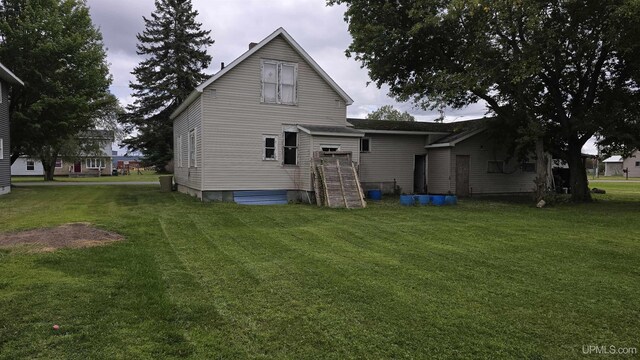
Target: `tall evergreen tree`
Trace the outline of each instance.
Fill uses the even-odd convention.
[[[208,77],[202,71],[208,67],[212,58],[206,53],[206,48],[214,43],[209,35],[210,31],[201,30],[201,24],[196,21],[197,12],[193,8],[190,0],[155,0],[156,8],[149,18],[144,17],[145,29],[138,37],[137,53],[145,58],[133,71],[137,82],[129,84],[133,91],[134,103],[127,107],[127,114],[123,117],[126,131],[137,134],[123,141],[130,149],[142,151],[146,158],[146,162],[162,172],[172,158],[172,123],[169,116],[188,96],[193,89]]]
[[[104,117],[117,108],[117,100],[108,90],[111,81],[101,34],[92,23],[85,0],[2,0],[0,16],[0,60],[25,82],[25,87],[13,87],[10,95],[11,129],[11,162],[23,154],[41,160],[45,171],[45,180],[52,180],[57,157],[73,150],[70,145],[76,143],[78,135],[100,124]]]

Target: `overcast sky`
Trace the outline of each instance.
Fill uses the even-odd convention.
[[[378,89],[374,84],[366,85],[370,81],[366,69],[360,69],[360,64],[353,59],[345,57],[345,51],[352,40],[343,17],[345,8],[341,6],[326,7],[325,0],[192,0],[193,6],[199,13],[198,20],[206,30],[211,30],[211,36],[216,42],[207,50],[213,59],[207,74],[213,74],[219,70],[221,61],[228,64],[245,52],[250,42],[258,42],[280,27],[284,28],[337,83],[355,100],[348,108],[348,116],[363,118],[370,112],[384,105],[391,104],[403,111],[407,111],[421,121],[434,120],[440,114],[417,109],[410,103],[398,103],[388,96],[386,88]],[[141,59],[136,53],[136,34],[144,30],[143,16],[149,17],[155,8],[153,0],[88,0],[93,22],[101,29],[108,52],[108,58],[113,79],[112,91],[124,105],[131,102],[129,82],[134,80],[131,72]],[[476,104],[461,110],[448,110],[445,115],[447,121],[464,120],[482,117],[486,110],[484,105]]]
[[[202,23],[202,29],[211,30],[211,36],[216,42],[207,50],[214,59],[206,73],[213,74],[219,70],[221,62],[229,63],[246,51],[249,42],[258,42],[280,27],[284,28],[355,101],[348,109],[349,117],[365,117],[367,113],[387,104],[391,104],[414,115],[419,120],[432,120],[440,114],[415,109],[411,103],[399,104],[387,95],[387,89],[379,89],[373,84],[367,85],[369,78],[366,69],[361,69],[359,63],[345,56],[345,51],[352,40],[342,16],[345,8],[341,6],[327,7],[324,0],[236,0],[232,1],[216,0],[192,0],[193,6],[199,13],[198,21]],[[144,29],[143,16],[149,17],[154,9],[154,0],[88,0],[93,21],[102,31],[114,80],[112,90],[125,105],[131,102],[129,84],[133,79],[131,72],[141,59],[135,52],[137,41],[135,35]],[[461,120],[482,117],[484,113],[484,106],[473,106],[467,109],[447,112],[448,120]]]

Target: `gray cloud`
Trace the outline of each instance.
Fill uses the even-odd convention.
[[[249,42],[261,40],[279,27],[284,27],[313,58],[354,100],[354,104],[347,109],[350,117],[362,117],[381,106],[390,104],[403,111],[407,111],[423,121],[439,117],[438,113],[417,109],[410,103],[398,103],[387,95],[388,88],[379,89],[373,84],[366,86],[370,80],[366,69],[361,69],[359,63],[345,56],[345,50],[352,40],[343,17],[345,8],[341,6],[327,7],[324,0],[280,0],[276,1],[248,0],[225,1],[193,0],[194,7],[199,13],[198,19],[203,25],[203,29],[212,30],[211,36],[216,42],[208,51],[214,57],[208,72],[212,74],[219,70],[220,62],[229,63],[246,51]],[[131,102],[129,83],[134,78],[130,73],[141,59],[136,53],[136,34],[144,29],[143,16],[148,17],[154,9],[154,0],[88,0],[94,22],[102,31],[114,80],[112,90],[124,105]],[[460,120],[484,116],[484,106],[480,104],[460,110],[447,110],[446,115],[448,121],[455,119]]]

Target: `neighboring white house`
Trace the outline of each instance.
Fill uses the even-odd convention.
[[[113,132],[106,130],[91,130],[84,133],[80,138],[86,137],[99,141],[100,149],[97,153],[86,156],[81,156],[77,161],[71,162],[64,161],[63,159],[57,159],[54,172],[54,176],[64,176],[68,175],[75,176],[92,175],[94,176],[99,174],[103,176],[112,174],[112,152]],[[11,176],[44,176],[44,171],[42,163],[38,160],[25,156],[20,156],[11,166]]]
[[[608,158],[603,161],[605,165],[605,171],[604,176],[608,176],[623,175],[623,160],[621,156],[616,155]]]
[[[628,171],[628,177],[640,177],[640,151],[636,151],[630,156],[626,158],[622,158],[622,156],[615,155],[608,158],[603,161],[605,164],[605,176],[624,175],[624,170]]]
[[[455,193],[464,196],[474,194],[531,192],[534,186],[535,163],[519,163],[507,156],[505,150],[487,139],[482,120],[444,124],[346,119],[346,108],[353,101],[284,29],[280,28],[259,43],[252,43],[245,53],[195,89],[185,102],[180,105],[172,115],[174,130],[174,176],[178,190],[206,200],[234,201],[244,193],[268,198],[270,203],[296,199],[310,201],[313,197],[311,161],[317,152],[346,151],[359,169],[361,182],[365,189],[381,188],[392,192],[396,186],[403,192]]]

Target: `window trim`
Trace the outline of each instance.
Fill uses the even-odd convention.
[[[283,152],[282,165],[285,166],[298,166],[299,162],[298,156],[299,140],[298,132],[296,131],[284,131],[283,134],[283,148],[282,146]],[[286,159],[285,153],[287,148],[291,149],[295,149],[295,163],[293,164],[289,164],[285,163]],[[286,143],[286,133],[291,133],[295,134],[296,138],[296,144],[293,146],[287,146]]]
[[[262,160],[265,161],[277,161],[279,157],[278,156],[278,152],[279,147],[278,140],[278,136],[276,135],[263,135],[262,138]],[[267,148],[266,143],[266,139],[268,139],[270,138],[274,139],[274,148],[273,146],[274,153],[274,157],[272,158],[267,158],[266,153]]]
[[[198,168],[197,167],[197,146],[196,148],[197,140],[197,130],[198,129],[194,128],[189,131],[188,144],[188,167]],[[192,133],[193,135],[193,141],[192,138]],[[193,147],[193,151],[192,150]],[[193,152],[193,156],[192,155]]]
[[[89,169],[105,169],[106,167],[106,163],[105,158],[87,158],[85,162],[86,168]],[[94,163],[90,163],[91,160]],[[97,165],[97,166],[94,165],[98,164]]]
[[[359,147],[360,153],[370,153],[371,151],[371,138],[369,137],[362,137],[361,139],[360,137],[360,142]],[[364,140],[367,140],[368,144],[368,150],[364,151],[363,148],[362,144]]]
[[[502,174],[504,173],[504,169],[505,161],[503,160],[488,160],[487,163],[487,173],[494,174]],[[501,163],[502,164],[501,169],[501,171],[491,171],[490,165],[491,163],[495,163],[497,164]]]
[[[640,161],[636,161],[635,163],[635,167],[640,167]]]
[[[58,158],[56,159],[56,163],[54,167],[57,169],[59,169],[63,168],[63,160]],[[60,166],[58,166],[58,161],[60,164]]]
[[[270,59],[261,59],[261,104],[275,104],[293,106],[297,106],[298,102],[297,84],[298,76],[298,63],[295,63]],[[276,87],[275,102],[269,102],[265,101],[265,84],[274,84],[265,82],[264,77],[264,70],[265,64],[271,64],[275,65],[276,71],[276,81],[275,83]],[[283,66],[288,66],[293,67],[293,102],[284,102],[281,97],[283,84],[281,75]]]
[[[180,168],[184,167],[183,166],[183,162],[182,135],[179,135],[176,141],[176,146],[177,148],[175,154],[176,152],[177,163],[176,165]]]
[[[27,159],[26,162],[26,171],[35,171],[35,160],[29,159]],[[29,169],[29,163],[31,163],[31,165],[32,169]]]

